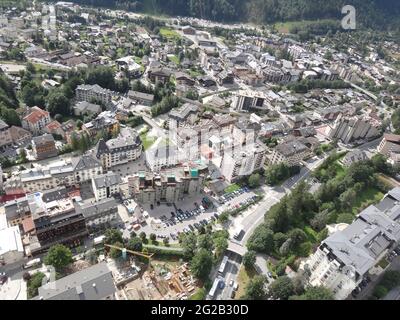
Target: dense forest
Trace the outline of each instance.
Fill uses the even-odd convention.
[[[400,7],[400,1],[396,0],[250,0],[246,1],[238,0],[73,0],[77,3],[151,13],[185,16],[191,16],[213,20],[228,21],[249,21],[261,23],[271,23],[285,21],[330,19],[330,18],[339,19],[342,17],[341,8],[347,4],[353,5],[356,9],[357,13],[357,20],[360,25],[372,28],[399,27]]]

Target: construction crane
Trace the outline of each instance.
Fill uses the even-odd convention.
[[[149,262],[149,266],[151,266],[151,259],[154,254],[155,253],[145,254],[144,253],[130,250],[113,245],[108,244],[104,244],[105,247],[113,248],[121,251],[124,252],[124,251],[129,253],[135,255],[147,258]]]

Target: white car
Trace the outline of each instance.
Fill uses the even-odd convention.
[[[232,288],[234,284],[234,282],[233,278],[229,283],[229,284]]]

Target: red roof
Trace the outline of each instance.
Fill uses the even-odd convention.
[[[30,110],[32,110],[32,112],[24,118],[24,120],[31,123],[35,123],[42,119],[43,118],[48,116],[49,114],[48,112],[41,109],[37,107],[34,107]]]

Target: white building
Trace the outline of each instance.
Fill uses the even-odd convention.
[[[7,264],[11,264],[22,260],[24,256],[24,250],[22,242],[21,237],[19,226],[14,226],[12,227],[8,227],[0,230],[0,264],[2,263]]]
[[[95,195],[96,201],[100,201],[100,200],[112,197],[114,195],[119,193],[120,187],[121,179],[119,175],[112,172],[108,172],[108,173],[92,178],[92,188]]]
[[[368,273],[385,255],[389,251],[394,247],[398,245],[400,238],[400,206],[399,202],[400,198],[400,188],[395,188],[389,192],[379,204],[370,206],[360,213],[354,222],[343,230],[334,233],[322,242],[320,246],[314,254],[300,266],[301,269],[309,271],[310,275],[308,281],[311,286],[324,286],[330,289],[338,300],[346,299],[349,294],[354,290]]]
[[[311,150],[298,140],[291,140],[293,141],[288,141],[280,144],[275,148],[272,154],[269,162],[273,165],[281,163],[285,163],[291,166],[295,166],[300,165],[302,161],[311,155]]]

